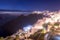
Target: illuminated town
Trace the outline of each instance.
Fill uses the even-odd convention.
[[[60,35],[60,11],[48,12],[50,11],[41,11],[43,12],[39,11],[35,11],[31,13],[33,14],[37,13],[35,14],[40,14],[44,13],[42,14],[49,17],[43,17],[43,19],[39,19],[33,26],[30,25],[26,27],[24,31],[20,29],[21,30],[19,30],[14,34],[5,38],[5,40],[15,40],[13,39],[18,40],[54,40],[50,37],[53,37],[57,35]],[[0,38],[2,40],[3,40],[3,37]]]
[[[60,40],[60,0],[0,0],[0,40]]]

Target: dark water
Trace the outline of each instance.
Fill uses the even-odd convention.
[[[42,19],[43,17],[47,17],[44,15],[43,14],[31,14],[27,16],[21,15],[17,18],[6,23],[4,25],[0,27],[2,29],[0,30],[0,36],[4,36],[5,37],[5,36],[8,36],[17,32],[19,29],[22,29],[23,27],[26,27],[26,25],[32,25],[35,24],[37,22],[37,20]],[[31,29],[28,26],[27,28]],[[2,28],[1,27],[2,27]]]
[[[4,31],[2,27],[1,26],[2,26],[6,23],[18,17],[18,16],[11,15],[7,14],[0,14],[0,37],[2,36],[6,37],[4,36],[9,35],[6,31]]]

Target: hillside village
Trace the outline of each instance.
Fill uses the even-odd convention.
[[[41,11],[43,12],[39,11],[35,11],[31,13],[36,14],[34,13],[39,14],[40,14],[44,13],[42,14],[49,17],[43,17],[43,19],[38,19],[38,21],[34,24],[33,24],[32,28],[28,31],[26,32],[22,30],[19,30],[14,34],[10,36],[8,36],[5,38],[4,39],[7,40],[46,40],[47,38],[45,35],[45,34],[50,32],[50,34],[54,36],[55,35],[60,35],[60,11],[48,12],[50,11]],[[0,39],[1,40],[2,39],[3,40],[3,38],[2,36]],[[39,35],[40,35],[40,36],[39,37]],[[10,37],[10,38],[9,39],[9,37]]]

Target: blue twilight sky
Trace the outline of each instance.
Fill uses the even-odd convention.
[[[60,10],[60,0],[0,0],[0,9],[4,9],[15,10]]]

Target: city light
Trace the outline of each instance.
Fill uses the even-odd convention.
[[[22,29],[25,31],[29,31],[32,27],[32,25],[28,25]]]

